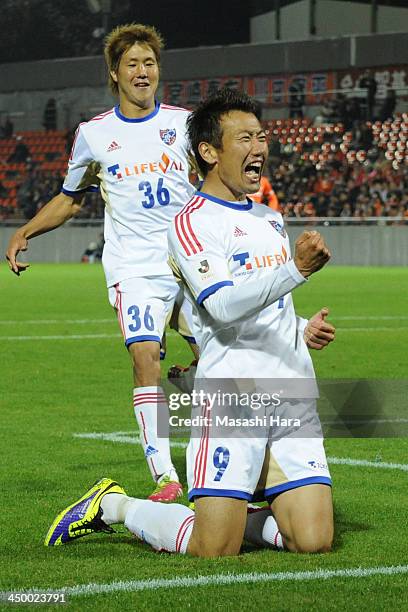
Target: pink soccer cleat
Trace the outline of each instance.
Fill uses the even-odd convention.
[[[181,484],[177,481],[171,480],[168,476],[164,476],[158,483],[156,488],[152,494],[147,498],[150,500],[156,502],[169,503],[174,501],[183,494],[183,489]]]
[[[184,393],[191,393],[194,387],[194,381],[196,373],[198,361],[194,360],[188,367],[184,367],[180,365],[174,365],[169,368],[167,376],[170,382],[174,385],[181,391]]]

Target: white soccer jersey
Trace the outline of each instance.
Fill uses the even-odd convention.
[[[189,199],[194,191],[188,180],[188,149],[186,135],[187,110],[156,103],[155,110],[147,116],[140,119],[130,119],[121,114],[118,106],[79,126],[69,159],[68,172],[61,190],[69,195],[99,187],[105,203],[105,244],[102,258],[108,287],[128,278],[171,274],[167,262],[167,228],[170,221]]]
[[[214,320],[205,308],[205,300],[226,285],[242,286],[250,280],[263,277],[288,264],[291,258],[289,239],[284,228],[282,216],[268,207],[255,204],[248,200],[247,204],[226,202],[198,191],[191,200],[175,218],[169,228],[170,263],[176,275],[181,276],[198,305],[197,312],[201,329],[200,356],[197,377],[214,378],[314,378],[313,364],[303,337],[304,320],[296,318],[291,293],[286,295],[257,313],[229,324],[221,324]]]

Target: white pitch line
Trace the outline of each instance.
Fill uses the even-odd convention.
[[[408,565],[401,565],[397,566],[370,567],[366,568],[359,567],[329,570],[321,569],[310,571],[266,573],[250,572],[252,573],[236,574],[232,573],[177,577],[168,579],[162,578],[152,578],[145,580],[138,580],[120,581],[102,584],[92,583],[67,587],[56,587],[52,589],[37,588],[31,588],[24,593],[41,592],[59,592],[71,597],[84,596],[92,596],[104,593],[149,591],[165,588],[188,588],[208,586],[226,586],[240,584],[250,584],[266,582],[274,582],[326,580],[340,578],[367,578],[375,576],[394,576],[408,573]]]
[[[132,432],[117,432],[103,433],[94,432],[90,433],[74,433],[73,437],[77,438],[86,439],[90,439],[99,440],[122,443],[126,443],[131,444],[140,445],[140,441],[137,435]],[[188,443],[184,442],[178,442],[171,439],[170,444],[171,447],[180,448],[186,448]]]
[[[350,420],[344,420],[342,419],[330,421],[321,421],[321,425],[355,425],[353,426],[362,425],[378,424],[401,423],[408,423],[408,418],[395,418],[393,419],[372,419]]]
[[[24,341],[33,340],[74,340],[93,339],[97,339],[114,338],[121,337],[120,332],[115,334],[85,334],[63,335],[54,335],[36,336],[32,335],[26,336],[0,336],[0,340]]]
[[[346,321],[347,320],[360,320],[364,321],[367,320],[408,320],[408,315],[389,315],[384,316],[380,315],[366,316],[362,315],[360,316],[333,316],[333,319],[337,321],[338,320]]]
[[[391,332],[389,331],[395,332],[399,332],[403,330],[407,330],[408,328],[407,326],[400,326],[396,327],[346,327],[348,328],[337,327],[335,331],[346,332]]]
[[[404,464],[381,462],[371,461],[360,459],[362,460],[348,458],[332,457],[328,457],[328,462],[332,464],[353,466],[370,467],[368,468],[388,469],[399,470],[403,471],[408,472],[408,464]]]
[[[70,340],[93,339],[121,337],[120,333],[115,334],[77,334],[55,335],[39,335],[41,336],[32,335],[16,336],[18,335],[6,336],[0,336],[0,340],[8,341],[47,340]],[[408,326],[400,326],[396,327],[373,327],[337,328],[337,331],[344,332],[394,332],[398,333],[404,330],[408,330]],[[179,335],[174,332],[170,331],[165,334],[171,336]]]
[[[17,320],[0,320],[0,325],[29,325],[68,324],[72,325],[79,324],[97,324],[112,323],[117,324],[117,320],[113,314],[111,318],[91,319],[37,319],[25,320],[21,319]],[[336,321],[389,321],[408,320],[408,315],[390,315],[384,316],[380,315],[378,316],[374,315],[372,316],[335,316],[332,318]]]
[[[114,315],[108,319],[47,319],[17,320],[0,320],[0,325],[24,325],[28,324],[31,325],[54,324],[88,324],[109,323],[113,323],[117,324],[117,320]]]
[[[404,464],[383,462],[372,461],[361,459],[354,459],[346,457],[327,457],[328,463],[336,465],[341,465],[366,467],[380,469],[387,469],[398,470],[408,472],[408,464]],[[83,439],[101,440],[121,443],[125,443],[138,445],[140,442],[136,434],[128,431],[124,432],[116,431],[118,432],[99,433],[101,432],[79,433],[74,433],[72,437]],[[188,443],[171,440],[170,445],[171,447],[180,448],[186,448]]]

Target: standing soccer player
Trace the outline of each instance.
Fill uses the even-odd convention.
[[[37,215],[12,236],[6,256],[12,271],[19,275],[29,265],[16,260],[18,253],[27,249],[28,240],[58,227],[75,215],[82,204],[85,192],[99,187],[105,203],[105,242],[102,259],[111,303],[116,310],[124,339],[133,363],[134,381],[133,403],[146,459],[157,487],[150,498],[156,501],[172,501],[183,492],[171,459],[168,439],[157,437],[157,411],[168,411],[167,402],[160,384],[160,343],[179,288],[168,265],[167,227],[175,215],[190,198],[194,190],[188,179],[188,149],[186,137],[187,110],[158,103],[155,98],[160,72],[160,55],[163,44],[161,36],[153,27],[132,24],[117,27],[106,38],[105,57],[109,72],[109,82],[112,92],[119,97],[119,105],[80,125],[75,136],[62,192],[51,200]],[[185,330],[185,338],[192,334]]]
[[[308,321],[296,317],[290,292],[305,283],[307,278],[325,265],[331,256],[322,237],[316,232],[304,232],[296,242],[293,260],[281,215],[267,207],[255,205],[245,195],[257,192],[267,155],[267,146],[257,104],[245,94],[223,90],[198,106],[188,119],[188,133],[197,162],[205,178],[202,188],[174,219],[169,231],[169,244],[173,265],[196,303],[201,326],[200,357],[196,377],[204,379],[258,379],[261,372],[264,379],[287,379],[291,393],[297,380],[314,383],[314,371],[308,348],[321,349],[334,339],[334,328],[325,320],[328,310],[324,308]],[[46,537],[45,545],[57,545],[94,532],[110,530],[109,524],[122,521],[134,533],[154,548],[206,557],[238,554],[244,537],[254,542],[298,552],[322,552],[330,550],[333,534],[331,483],[314,399],[286,400],[284,396],[279,413],[304,417],[296,430],[267,426],[256,436],[219,436],[216,429],[203,423],[201,438],[191,438],[187,454],[189,496],[195,503],[195,512],[179,504],[168,506],[126,496],[124,490],[109,478],[101,480],[81,498],[57,516]],[[247,517],[247,504],[259,487],[269,504],[268,510]],[[197,408],[206,417],[209,404]],[[239,405],[234,405],[238,417],[242,411]]]

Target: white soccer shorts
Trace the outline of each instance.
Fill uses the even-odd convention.
[[[223,437],[213,437],[207,420],[201,429],[201,437],[191,437],[187,451],[187,476],[190,501],[198,496],[230,497],[252,501],[269,500],[278,494],[288,490],[312,484],[332,485],[324,448],[315,400],[303,400],[301,405],[297,402],[284,402],[280,408],[281,422],[287,412],[293,415],[297,405],[301,414],[311,416],[301,420],[301,426],[288,428],[274,425],[259,429],[250,437],[233,437],[235,433],[226,431]],[[208,415],[203,406],[201,416]],[[289,408],[288,412],[285,403]]]
[[[141,277],[130,278],[120,282],[113,286],[108,288],[110,302],[117,313],[121,330],[127,347],[134,342],[151,341],[161,342],[166,325],[170,319],[177,297],[180,291],[179,287],[172,274],[163,276]],[[179,324],[174,326],[189,342],[195,342],[191,330],[193,325],[192,321],[191,306],[187,303],[182,302],[178,318]]]

